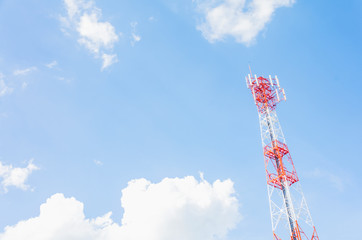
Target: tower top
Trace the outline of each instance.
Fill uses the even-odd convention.
[[[251,90],[259,115],[261,135],[264,154],[264,158],[267,182],[270,211],[272,223],[273,236],[274,240],[320,240],[315,228],[305,199],[300,185],[296,170],[284,137],[275,109],[278,103],[286,99],[284,89],[280,87],[278,76],[266,78],[262,76],[253,75],[250,73],[246,78],[247,87]]]
[[[273,79],[270,74],[268,79],[262,76],[257,77],[257,75],[251,76],[253,75],[249,74],[245,77],[247,86],[251,91],[256,105],[257,105],[259,113],[264,113],[267,109],[271,110],[275,109],[277,104],[281,101],[286,101],[286,97],[284,89],[280,87],[279,81],[276,75]]]

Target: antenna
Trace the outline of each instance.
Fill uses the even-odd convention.
[[[250,73],[250,76],[252,76],[252,72],[251,69],[250,64],[248,64]]]

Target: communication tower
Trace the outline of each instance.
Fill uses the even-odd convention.
[[[246,81],[247,87],[251,90],[259,115],[260,127],[264,156],[269,204],[271,217],[273,236],[274,240],[319,240],[316,229],[314,225],[304,196],[302,190],[297,173],[288,148],[277,116],[276,109],[277,104],[281,101],[286,101],[286,97],[284,89],[280,87],[278,77],[266,77],[248,74]]]

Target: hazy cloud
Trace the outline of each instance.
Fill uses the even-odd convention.
[[[344,190],[346,183],[347,179],[337,175],[333,173],[326,170],[314,169],[309,175],[313,177],[318,178],[324,179],[327,181],[334,187],[338,190],[342,192]]]
[[[111,218],[111,212],[93,219],[87,219],[84,214],[84,205],[74,198],[67,198],[62,194],[56,194],[50,197],[45,203],[40,206],[40,212],[39,216],[22,221],[13,226],[7,226],[0,236],[0,240],[62,240],[66,239],[79,240],[85,239],[90,240],[138,240],[142,239],[153,240],[212,240],[221,239],[235,226],[239,219],[238,204],[234,194],[233,184],[231,180],[222,181],[218,180],[211,184],[204,180],[198,181],[193,177],[166,179],[154,184],[144,179],[132,180],[122,192],[121,204],[124,209],[122,224],[115,223]]]
[[[113,64],[119,61],[118,60],[118,59],[116,54],[111,54],[113,55],[107,54],[103,54],[102,56],[103,62],[101,70],[103,71],[104,69]]]
[[[11,94],[13,92],[13,88],[10,88],[6,83],[4,79],[5,77],[0,71],[0,97],[4,96],[8,94]]]
[[[13,72],[13,75],[17,76],[22,75],[26,75],[37,70],[37,68],[33,66],[34,67],[30,67],[25,69],[18,69]]]
[[[130,24],[132,29],[131,36],[131,45],[134,46],[135,44],[136,43],[140,41],[141,41],[141,36],[136,33],[137,32],[136,28],[138,24],[138,22],[131,22]]]
[[[53,61],[47,64],[45,64],[46,67],[51,69],[58,65],[57,61],[53,60],[55,61]]]
[[[96,165],[101,166],[103,165],[103,162],[99,160],[96,159],[93,161]]]
[[[22,89],[26,89],[28,85],[28,83],[27,82],[23,82],[21,86]]]
[[[203,35],[209,42],[213,42],[223,40],[225,37],[230,36],[234,38],[237,42],[249,45],[264,28],[271,19],[273,14],[277,8],[291,6],[296,0],[253,0],[249,1],[243,0],[192,0],[197,4],[197,9],[202,15],[202,19],[200,24],[198,24],[197,29],[201,31]]]

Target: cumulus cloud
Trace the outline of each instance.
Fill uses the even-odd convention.
[[[212,240],[224,238],[228,231],[234,227],[240,218],[237,201],[234,195],[233,183],[229,180],[223,181],[218,180],[211,184],[204,180],[198,181],[193,177],[171,179],[167,178],[158,183],[152,183],[144,179],[132,180],[122,192],[121,204],[124,209],[124,214],[121,224],[115,223],[111,218],[111,212],[94,219],[85,218],[83,204],[74,198],[67,198],[62,194],[56,194],[50,197],[45,203],[40,206],[40,212],[39,216],[22,221],[13,226],[7,226],[0,235],[0,240],[61,240],[65,239],[80,240],[139,240],[143,239],[152,240]]]
[[[25,69],[18,69],[13,72],[13,75],[17,76],[22,75],[26,75],[37,70],[37,68],[33,66],[34,67],[30,67]]]
[[[237,42],[248,45],[255,39],[259,32],[263,30],[266,24],[270,21],[273,14],[277,8],[291,6],[296,0],[253,0],[249,1],[243,0],[194,0],[196,3],[198,11],[204,16],[201,22],[196,28],[201,31],[203,35],[209,42],[213,42],[222,40],[228,36],[234,37]]]
[[[34,170],[38,170],[39,169],[34,163],[33,165],[33,160],[30,160],[28,164],[25,168],[14,167],[11,165],[4,165],[1,161],[0,164],[0,178],[2,179],[1,184],[1,185],[6,193],[8,191],[8,187],[12,186],[25,190],[29,189],[29,185],[26,185],[25,183],[29,176]]]
[[[118,37],[115,33],[114,27],[108,22],[99,22],[100,14],[98,11],[96,11],[90,14],[85,14],[81,16],[79,24],[77,29],[80,35],[79,42],[87,47],[91,51],[98,54],[101,48],[112,48],[114,43],[118,41]]]
[[[61,17],[61,21],[66,29],[76,30],[78,37],[78,42],[89,50],[95,57],[103,59],[102,69],[116,62],[117,61],[108,61],[110,60],[103,57],[104,55],[115,56],[112,52],[114,45],[119,39],[112,24],[106,21],[101,21],[102,15],[102,10],[96,7],[94,1],[78,0],[64,0],[67,13],[66,17]],[[116,60],[116,57],[112,58]]]
[[[10,94],[13,92],[13,88],[11,88],[6,84],[4,79],[5,77],[0,71],[0,97]]]

